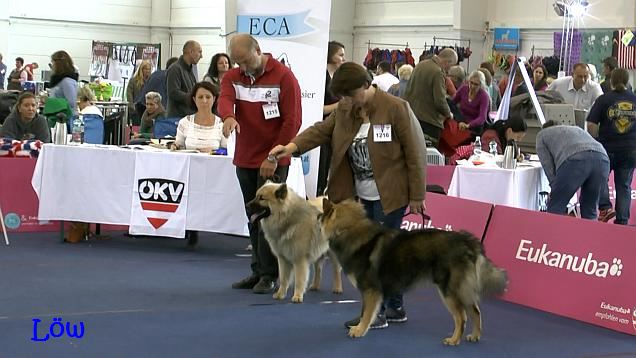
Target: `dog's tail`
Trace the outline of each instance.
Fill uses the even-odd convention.
[[[487,296],[500,295],[505,291],[508,283],[507,272],[495,266],[488,258],[483,255],[479,255],[476,264],[477,275],[482,295]]]

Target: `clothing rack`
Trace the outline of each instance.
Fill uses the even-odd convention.
[[[372,42],[369,40],[368,42],[367,40],[368,49],[371,49],[371,45],[387,46],[408,48],[409,46],[408,42],[405,43],[407,44],[401,44],[383,43],[378,43]]]
[[[542,48],[536,47],[533,45],[531,49],[531,56],[529,57],[534,57],[535,51],[536,50],[540,51],[549,50],[554,51],[554,48]]]
[[[460,42],[467,42],[467,47],[470,48],[471,40],[472,39],[453,38],[441,37],[433,36],[433,46],[435,47],[437,43],[438,40],[442,40]],[[469,59],[468,57],[467,62],[466,70],[469,68],[470,64],[470,57]]]

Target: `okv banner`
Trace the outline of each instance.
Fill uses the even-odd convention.
[[[258,39],[262,52],[270,53],[282,63],[291,69],[298,80],[300,85],[302,98],[302,124],[301,131],[318,121],[322,120],[322,109],[324,101],[324,93],[327,45],[329,38],[330,7],[330,1],[295,0],[281,0],[274,2],[266,2],[259,0],[238,0],[237,5],[238,10],[237,29],[238,33],[248,33]],[[303,155],[303,172],[305,176],[305,185],[308,196],[313,198],[316,192],[319,155],[318,148]]]

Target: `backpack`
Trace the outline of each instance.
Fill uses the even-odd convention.
[[[17,102],[19,92],[10,91],[0,93],[0,125],[4,124],[6,117],[10,114],[14,107]]]
[[[71,121],[73,114],[72,109],[68,102],[65,98],[48,98],[46,102],[44,107],[43,114],[47,119],[48,124],[50,128],[55,127],[56,119],[56,115],[59,113],[65,113],[67,120],[67,127]]]

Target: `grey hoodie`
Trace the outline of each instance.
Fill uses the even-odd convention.
[[[38,115],[32,120],[28,122],[23,121],[17,111],[13,110],[5,120],[4,124],[0,129],[0,137],[5,137],[20,140],[25,139],[25,136],[32,134],[34,138],[46,143],[51,143],[50,130],[46,119],[44,116]]]

